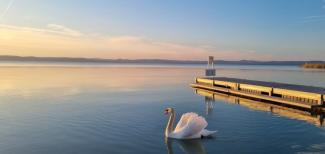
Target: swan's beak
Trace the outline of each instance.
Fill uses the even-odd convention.
[[[164,115],[168,115],[168,111],[165,110],[164,113]]]

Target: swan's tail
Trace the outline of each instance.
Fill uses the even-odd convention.
[[[213,135],[219,131],[211,131],[204,129],[203,129],[201,133],[202,136],[204,137],[208,137]]]

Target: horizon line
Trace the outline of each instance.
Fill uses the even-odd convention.
[[[152,58],[141,58],[137,59],[119,58],[106,58],[88,57],[74,57],[56,56],[27,56],[9,55],[0,55],[0,60],[4,60],[5,59],[1,59],[6,57],[9,58],[26,58],[24,59],[31,58],[45,59],[47,58],[60,59],[69,59],[74,60],[72,59],[78,60],[76,59],[85,60],[96,60],[100,61],[111,60],[116,60],[114,61],[123,60],[134,61],[149,60],[166,61],[170,61],[189,62],[204,62],[208,61],[208,57],[207,56],[207,60],[195,60],[177,59],[170,59]],[[325,62],[324,60],[253,60],[249,59],[233,60],[215,59],[214,61],[234,62],[241,62],[245,61],[252,62]]]

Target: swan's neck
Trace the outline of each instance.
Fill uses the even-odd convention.
[[[169,118],[165,131],[165,135],[167,138],[172,131],[173,133],[173,125],[175,117],[175,115],[174,111],[172,111],[169,117]]]

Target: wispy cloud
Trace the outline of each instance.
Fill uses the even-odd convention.
[[[214,55],[216,59],[237,60],[245,59],[264,60],[276,59],[272,55],[260,54],[251,50],[241,51],[223,50],[219,50],[218,47],[210,45],[192,45],[168,42],[153,40],[149,38],[134,36],[98,36],[82,33],[77,30],[56,24],[49,24],[44,28],[20,27],[21,26],[3,25],[0,24],[0,55],[42,56],[56,56],[79,57],[88,57],[111,58],[143,59],[155,58],[164,59],[201,60],[206,59],[207,56]]]
[[[70,28],[68,28],[64,26],[56,24],[48,24],[47,26],[48,28],[53,30],[57,32],[61,32],[61,33],[73,36],[79,36],[83,35],[81,32],[74,30]]]
[[[308,16],[303,18],[303,22],[305,23],[316,22],[325,21],[325,15],[316,15],[312,16]]]
[[[305,23],[320,22],[325,21],[325,16],[324,14],[322,15],[316,15],[308,16],[303,18],[303,22]],[[325,0],[322,0],[322,4],[321,6],[324,10],[325,8]]]
[[[17,32],[26,32],[37,33],[41,33],[57,35],[75,36],[81,36],[84,35],[80,32],[64,26],[56,24],[48,24],[46,28],[34,28],[28,27],[16,26],[0,24],[0,28],[3,29],[11,30]]]
[[[0,21],[1,23],[3,19],[7,13],[10,9],[14,1],[15,0],[10,0],[7,6],[0,15]]]

